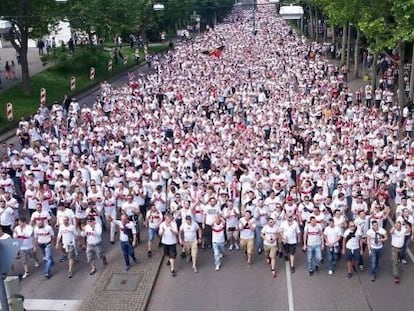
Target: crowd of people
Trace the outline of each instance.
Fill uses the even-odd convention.
[[[130,258],[136,262],[135,247],[146,235],[147,253],[150,258],[159,238],[169,262],[172,276],[176,275],[177,246],[197,273],[197,250],[213,248],[215,270],[221,270],[225,247],[234,252],[242,248],[248,266],[254,263],[256,254],[263,254],[273,277],[277,275],[277,257],[287,259],[294,274],[296,248],[306,250],[308,274],[313,275],[324,257],[329,275],[334,274],[339,257],[343,256],[347,264],[347,277],[351,278],[356,269],[363,270],[368,256],[372,282],[377,278],[379,260],[385,246],[392,248],[394,282],[400,283],[400,263],[407,263],[407,248],[412,238],[414,202],[414,163],[412,135],[412,113],[405,111],[402,116],[392,95],[396,91],[393,84],[381,83],[375,92],[368,87],[354,92],[348,87],[343,72],[327,61],[323,45],[315,42],[309,44],[267,6],[258,6],[255,15],[257,26],[253,32],[251,10],[235,9],[225,22],[153,60],[154,74],[137,76],[131,84],[116,88],[107,83],[101,85],[101,93],[89,107],[70,99],[67,106],[56,103],[49,109],[43,105],[30,121],[21,120],[17,132],[22,146],[4,145],[0,181],[0,239],[12,237],[22,240],[19,258],[24,264],[24,278],[28,277],[31,259],[39,266],[42,257],[37,257],[36,250],[42,252],[45,278],[52,276],[53,247],[63,251],[62,261],[68,259],[68,277],[72,278],[74,263],[84,249],[93,275],[97,269],[97,258],[106,264],[102,240],[107,239],[113,244],[118,233],[127,271],[131,266]],[[224,45],[221,54],[202,54]],[[411,126],[400,129],[410,119]],[[388,222],[394,216],[395,225]]]

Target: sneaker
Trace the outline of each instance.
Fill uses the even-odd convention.
[[[126,271],[129,271],[130,269],[130,265],[127,265],[125,268]]]
[[[263,252],[262,248],[259,248],[257,251],[257,252],[259,255]]]
[[[197,273],[198,271],[197,267],[195,266],[193,266],[193,269],[194,273]]]
[[[309,276],[313,276],[314,272],[315,271],[309,271],[308,274]]]
[[[407,264],[407,260],[403,259],[401,259],[401,263],[406,264]]]
[[[275,270],[272,270],[272,277],[275,278],[276,278],[277,275]]]
[[[220,269],[220,265],[216,265],[215,268],[216,271],[219,271]]]
[[[318,271],[319,271],[319,266],[317,265],[315,265],[315,270]]]
[[[348,279],[352,278],[352,273],[347,273],[347,276],[346,276]]]
[[[172,271],[171,272],[172,277],[175,277],[176,276],[176,272],[174,270]]]
[[[73,273],[74,272],[70,271],[68,273],[68,278],[72,278],[73,277]]]
[[[109,241],[111,242],[109,243],[113,245],[115,242],[113,241]]]
[[[364,271],[364,266],[363,265],[359,265],[359,269],[360,271]]]
[[[38,261],[35,261],[35,267],[39,267],[39,265],[40,265]]]
[[[374,282],[376,279],[377,278],[373,275],[372,275],[370,280],[372,281],[370,282]]]
[[[103,265],[107,266],[105,265],[107,265],[107,260],[105,256],[102,258]]]
[[[229,247],[229,251],[232,251],[233,249],[233,245],[232,243]]]
[[[333,275],[333,270],[329,270],[328,273],[328,275]]]
[[[267,257],[266,259],[266,263],[269,264],[271,263],[271,261],[270,257]]]
[[[399,284],[400,282],[399,277],[394,277],[394,282],[395,284]]]
[[[60,257],[59,261],[62,262],[68,260],[68,256],[64,255]]]
[[[22,277],[24,279],[28,277],[30,275],[29,272],[25,272]]]
[[[96,269],[92,269],[89,274],[90,275],[94,275],[95,274],[97,270]]]
[[[236,242],[235,246],[236,250],[239,250],[240,248],[238,244]]]
[[[147,255],[149,258],[152,257],[152,251],[148,251],[147,254]]]
[[[291,268],[290,266],[290,271],[291,273],[295,273],[295,268],[293,265]]]
[[[46,279],[50,279],[51,275],[46,273],[45,275],[44,273],[44,275]]]

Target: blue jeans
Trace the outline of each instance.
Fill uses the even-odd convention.
[[[51,242],[44,247],[45,248],[41,247],[39,248],[41,249],[44,261],[44,274],[50,275],[51,273],[51,269],[53,265],[53,259]]]
[[[376,276],[378,269],[379,260],[382,255],[383,252],[383,248],[377,249],[371,248],[370,264],[371,268],[371,275],[376,277]]]
[[[214,262],[215,266],[220,265],[221,265],[221,258],[223,255],[225,249],[225,245],[224,242],[220,243],[214,242],[213,245],[214,258]]]
[[[308,245],[307,248],[307,265],[308,271],[313,271],[315,270],[315,266],[320,264],[322,258],[321,247],[320,245]]]
[[[263,249],[263,240],[261,236],[261,233],[263,226],[259,225],[257,225],[255,231],[255,236],[256,250]]]
[[[130,266],[130,262],[129,258],[131,255],[131,257],[135,262],[136,260],[135,254],[134,252],[134,248],[128,243],[130,242],[125,242],[121,241],[121,248],[122,250],[125,263],[126,266]]]
[[[336,265],[337,257],[337,253],[335,253],[335,247],[331,247],[325,246],[326,258],[327,258],[328,270],[334,270]]]

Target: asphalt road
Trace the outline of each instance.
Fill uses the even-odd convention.
[[[328,275],[326,265],[322,264],[321,269],[312,276],[308,276],[306,269],[305,254],[299,251],[297,255],[296,273],[290,274],[284,261],[278,261],[278,275],[275,280],[271,277],[269,268],[264,261],[263,256],[256,255],[252,267],[248,268],[240,251],[226,252],[222,269],[216,273],[214,269],[212,251],[200,252],[200,266],[198,275],[192,272],[191,265],[180,259],[178,266],[176,278],[171,277],[168,267],[164,265],[160,273],[147,310],[151,311],[188,310],[188,311],[229,310],[241,311],[248,310],[288,310],[307,311],[316,310],[320,311],[345,310],[367,311],[410,310],[412,306],[412,291],[414,284],[413,263],[411,259],[407,265],[401,265],[402,269],[401,284],[397,285],[393,283],[391,267],[391,252],[388,244],[380,263],[381,268],[376,282],[371,282],[368,270],[356,274],[350,279],[346,279],[345,262],[341,260],[334,275]],[[289,292],[292,292],[292,303],[289,307]],[[287,281],[288,273],[291,277],[291,288]],[[365,262],[368,269],[368,255]]]

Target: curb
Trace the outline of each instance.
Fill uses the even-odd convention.
[[[164,261],[164,255],[162,255],[157,267],[156,272],[153,276],[152,280],[151,281],[151,285],[147,294],[145,295],[144,302],[141,306],[140,310],[145,311],[147,310],[152,294],[154,288],[158,278],[159,273],[161,269],[162,264]]]

